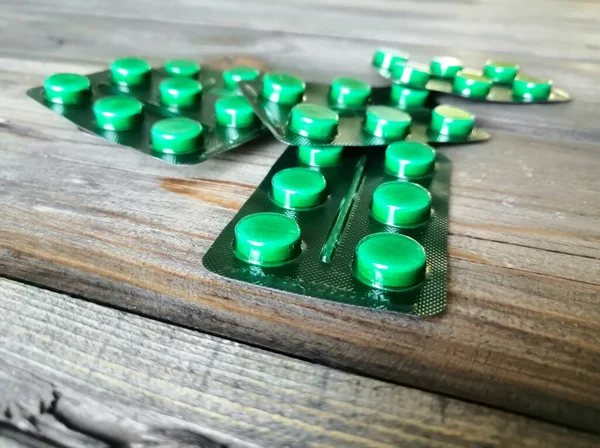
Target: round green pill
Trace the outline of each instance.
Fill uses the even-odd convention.
[[[372,215],[378,221],[390,226],[401,227],[413,227],[421,224],[425,222],[429,219],[431,208],[431,195],[426,189],[415,183],[399,181],[392,181],[381,184],[377,187],[373,193],[372,206]]]
[[[44,82],[45,97],[48,101],[59,104],[74,105],[82,103],[89,98],[90,88],[90,82],[88,78],[82,75],[66,73],[59,73],[46,78]]]
[[[197,76],[200,71],[200,65],[196,62],[192,60],[180,59],[172,59],[165,63],[164,69],[167,74],[172,77],[188,77],[192,78]]]
[[[226,88],[232,90],[237,89],[238,82],[243,81],[249,81],[257,79],[260,75],[260,71],[256,68],[244,66],[237,66],[239,67],[234,67],[223,72],[223,80]]]
[[[331,102],[340,106],[346,107],[361,106],[365,105],[368,101],[371,95],[372,90],[370,85],[362,81],[351,78],[344,77],[340,77],[333,80],[329,97]]]
[[[430,174],[434,171],[436,154],[435,149],[424,143],[408,141],[394,142],[388,146],[385,153],[385,170],[389,173],[400,178],[419,178]]]
[[[190,107],[197,103],[202,92],[202,87],[201,83],[194,79],[185,77],[176,77],[174,78],[167,78],[161,81],[159,85],[159,89],[161,101],[165,105],[173,107]]]
[[[234,245],[236,257],[250,264],[265,266],[276,266],[290,260],[299,254],[301,250],[301,231],[297,223],[292,219],[277,213],[264,212],[249,215],[240,220],[237,224],[234,231]]]
[[[386,139],[397,140],[407,137],[412,120],[410,115],[404,112],[394,108],[385,106],[371,106],[366,110],[365,131],[372,135]]]
[[[185,154],[193,152],[197,150],[202,138],[203,128],[199,122],[188,118],[169,118],[155,122],[151,129],[151,135],[152,145],[154,149],[160,152],[168,154]]]
[[[463,69],[463,63],[459,59],[451,57],[436,57],[431,61],[430,65],[430,69],[431,75],[436,77],[443,78],[453,78],[457,73]]]
[[[413,287],[425,279],[427,255],[422,246],[416,241],[408,236],[391,233],[376,233],[364,237],[357,245],[355,256],[355,267],[356,277],[366,285],[380,289],[397,289]]]
[[[252,126],[255,122],[255,116],[253,108],[245,97],[237,96],[233,97],[225,97],[220,99],[215,102],[215,108],[216,120],[219,125],[237,128],[244,128]]]
[[[337,165],[341,159],[344,146],[313,147],[309,146],[298,146],[298,159],[303,163],[307,165],[323,167],[328,167]]]
[[[103,98],[95,102],[93,106],[93,111],[95,118],[96,125],[100,128],[107,130],[118,131],[129,130],[135,128],[141,120],[143,105],[140,101],[132,97],[117,96]]]
[[[308,208],[313,207],[322,203],[326,196],[326,181],[323,175],[319,172],[308,168],[296,167],[282,170],[275,174],[272,179],[272,187],[273,201],[278,205],[285,208]]]
[[[392,67],[391,75],[394,82],[402,84],[409,87],[424,89],[428,82],[430,77],[429,70],[425,67],[415,65],[406,63],[397,63]]]
[[[552,90],[552,81],[532,76],[524,75],[518,75],[513,82],[513,96],[530,100],[538,100],[542,101],[548,99]]]
[[[282,104],[295,104],[301,101],[305,91],[305,83],[300,79],[291,75],[283,73],[268,73],[263,78],[262,96],[270,101]]]
[[[400,63],[406,62],[409,58],[409,54],[402,52],[398,50],[386,48],[381,48],[376,50],[373,57],[372,61],[372,65],[376,68],[383,70],[389,71],[395,64]]]
[[[390,96],[392,104],[404,109],[423,107],[429,95],[429,91],[425,89],[415,89],[399,84],[393,84],[391,88],[391,92]]]
[[[319,139],[329,139],[336,133],[339,120],[338,114],[327,107],[313,104],[304,103],[294,106],[291,112],[290,129],[294,132],[305,137]]]
[[[477,73],[462,71],[457,73],[454,79],[453,90],[456,93],[465,97],[474,98],[485,98],[489,94],[491,86],[491,81],[486,77]]]
[[[151,68],[150,64],[144,60],[136,58],[121,58],[112,62],[111,67],[111,71],[113,80],[116,84],[131,86],[140,84],[146,81],[150,72]]]
[[[487,60],[484,67],[484,76],[496,83],[509,84],[513,82],[519,70],[519,66],[516,64],[508,62],[491,60]]]
[[[431,123],[430,127],[435,133],[455,137],[466,137],[472,132],[475,118],[470,112],[462,109],[447,105],[439,105],[432,112]]]

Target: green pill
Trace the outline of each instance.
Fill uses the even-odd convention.
[[[169,154],[185,154],[193,152],[197,150],[201,142],[203,131],[202,125],[197,121],[187,118],[169,118],[155,122],[151,129],[151,135],[152,145],[154,149],[162,153]]]
[[[292,219],[277,213],[264,212],[249,215],[240,220],[237,224],[234,231],[234,245],[236,257],[248,263],[267,267],[280,265],[296,257],[301,252],[301,231],[297,223]]]
[[[117,96],[103,98],[95,102],[93,106],[93,111],[97,127],[107,130],[118,131],[130,130],[136,127],[141,122],[143,105],[140,101],[132,97]]]
[[[59,104],[74,105],[83,103],[88,99],[90,91],[90,82],[88,78],[82,75],[66,73],[59,73],[46,78],[44,82],[45,97],[48,101]]]
[[[385,106],[371,106],[366,110],[365,131],[372,135],[386,139],[402,139],[407,136],[412,120],[410,115],[404,112],[394,108]]]
[[[339,120],[338,114],[327,107],[313,104],[304,103],[294,106],[291,112],[290,129],[294,132],[305,137],[319,139],[329,139],[336,133]]]
[[[375,233],[365,237],[358,243],[355,254],[355,269],[356,277],[362,282],[369,286],[380,289],[397,289],[413,287],[425,279],[426,272],[426,263],[427,259],[425,251],[421,245],[413,239],[404,235],[389,233]]]
[[[391,92],[390,96],[392,104],[404,109],[423,107],[429,95],[429,91],[425,89],[415,89],[399,84],[393,84],[391,88]]]
[[[202,93],[202,87],[201,83],[194,79],[185,77],[176,77],[174,78],[167,78],[161,81],[159,85],[160,98],[162,103],[168,106],[175,107],[190,107],[197,103]]]
[[[547,100],[551,94],[553,81],[531,76],[519,74],[515,79],[513,83],[513,96],[530,100]]]
[[[406,63],[398,63],[393,66],[391,73],[392,78],[394,82],[402,84],[409,87],[424,89],[429,81],[430,75],[429,70],[425,67],[415,65]]]
[[[315,147],[307,146],[298,146],[298,159],[303,163],[307,165],[323,167],[328,167],[337,165],[341,160],[344,146]]]
[[[372,64],[375,68],[388,71],[396,64],[406,62],[409,58],[409,54],[402,52],[398,50],[386,48],[381,48],[376,50],[372,60]]]
[[[196,62],[192,60],[180,59],[172,59],[165,63],[164,69],[167,74],[172,77],[185,77],[194,78],[199,74],[200,70],[200,65]]]
[[[431,124],[430,127],[436,133],[453,137],[467,137],[473,129],[475,117],[468,111],[448,105],[439,105],[432,112]]]
[[[260,75],[260,71],[256,68],[244,66],[237,66],[239,67],[234,67],[223,72],[223,80],[226,88],[231,90],[235,90],[238,86],[238,82],[243,81],[249,81],[257,79]]]
[[[220,99],[215,102],[215,108],[216,120],[219,125],[237,128],[244,128],[252,126],[255,122],[255,116],[253,108],[245,97],[237,96],[233,97],[225,97]]]
[[[435,165],[436,152],[432,147],[424,143],[408,141],[394,142],[388,146],[385,153],[385,170],[389,173],[400,178],[418,178],[429,175],[433,172]]]
[[[262,96],[270,101],[282,104],[295,104],[301,101],[305,91],[305,83],[300,79],[291,75],[283,73],[268,73],[263,78]]]
[[[413,227],[424,223],[429,219],[431,210],[431,195],[426,189],[415,183],[399,181],[393,181],[380,184],[373,193],[372,206],[372,215],[376,220],[389,226],[402,227]]]
[[[451,57],[436,57],[431,61],[430,66],[430,71],[431,75],[436,77],[443,78],[453,78],[457,73],[463,69],[463,63],[458,59]]]
[[[477,73],[462,71],[457,73],[454,79],[453,90],[456,93],[465,97],[474,98],[485,98],[489,94],[491,86],[491,81],[486,77]]]
[[[487,60],[485,64],[483,73],[485,77],[489,78],[493,83],[511,84],[519,72],[519,66],[516,64],[508,62],[491,60]]]
[[[330,102],[338,105],[347,107],[362,106],[366,104],[370,98],[372,89],[370,85],[362,81],[351,78],[344,77],[340,77],[333,80],[329,96]]]
[[[150,64],[144,60],[136,58],[121,58],[112,62],[111,66],[111,70],[113,81],[117,84],[129,86],[139,85],[145,82],[150,74],[151,68]]]
[[[299,208],[308,208],[313,207],[322,203],[326,197],[326,181],[323,175],[318,171],[308,168],[297,167],[285,169],[277,173],[272,179],[272,189],[273,201],[281,207],[294,209]]]

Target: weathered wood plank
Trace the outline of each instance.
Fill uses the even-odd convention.
[[[240,284],[216,277],[201,267],[201,256],[266,173],[284,146],[266,139],[193,167],[174,167],[81,133],[71,124],[23,97],[24,86],[41,82],[43,70],[54,72],[59,65],[25,64],[28,74],[2,72],[0,90],[6,106],[2,111],[0,154],[2,162],[0,196],[3,218],[0,222],[0,273],[136,312],[282,351],[319,362],[596,431],[600,412],[599,335],[600,230],[597,225],[600,187],[596,174],[600,168],[597,146],[573,142],[559,142],[495,133],[493,140],[483,145],[443,149],[454,162],[451,209],[451,249],[450,309],[446,316],[426,321],[344,306]]]
[[[157,63],[174,56],[202,58],[217,54],[246,54],[266,59],[272,67],[294,72],[308,80],[327,82],[340,75],[356,76],[377,84],[384,83],[370,68],[370,59],[375,48],[382,45],[395,45],[411,53],[416,61],[426,62],[434,56],[448,54],[463,58],[467,65],[478,68],[490,57],[517,60],[528,72],[551,78],[577,99],[569,104],[516,106],[480,104],[446,96],[441,101],[459,105],[476,113],[482,126],[553,138],[597,141],[600,136],[595,118],[600,102],[598,44],[600,37],[596,21],[588,18],[600,16],[600,6],[596,3],[581,3],[574,9],[572,2],[518,4],[518,17],[506,2],[469,2],[460,6],[443,3],[401,2],[360,5],[307,5],[301,3],[274,6],[269,2],[244,2],[243,6],[229,2],[197,2],[180,5],[165,18],[161,2],[129,2],[116,8],[111,2],[98,2],[92,6],[73,1],[63,2],[59,6],[42,2],[19,2],[18,6],[3,7],[4,37],[0,55],[47,60],[55,59],[94,62],[104,69],[114,57],[125,55],[141,55]],[[19,70],[19,63],[2,65]],[[49,66],[43,69],[48,75],[52,73]]]
[[[219,444],[230,446],[357,446],[384,447],[487,446],[558,447],[563,446],[592,447],[600,442],[596,436],[433,394],[356,376],[139,317],[10,281],[0,281],[0,422],[37,436],[43,436],[67,446],[89,446],[93,440],[101,447],[106,443],[122,446],[143,442],[169,445],[204,442],[204,446]]]

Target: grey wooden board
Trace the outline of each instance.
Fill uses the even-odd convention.
[[[341,3],[272,2],[194,2],[165,11],[163,2],[65,2],[57,5],[42,1],[1,3],[0,144],[1,175],[0,272],[96,300],[335,365],[591,429],[597,429],[600,389],[598,378],[598,209],[598,147],[569,141],[597,141],[598,134],[594,113],[598,105],[598,4],[586,2],[447,2]],[[271,64],[321,82],[340,74],[377,78],[367,63],[376,45],[396,43],[424,60],[436,54],[452,53],[474,66],[490,55],[516,59],[538,73],[550,76],[576,97],[565,107],[509,107],[485,105],[478,111],[485,125],[554,138],[553,142],[496,133],[488,145],[446,150],[455,163],[452,195],[450,313],[440,320],[419,322],[325,306],[302,297],[255,289],[209,276],[199,265],[202,254],[266,172],[283,147],[266,141],[229,153],[197,169],[170,168],[83,134],[59,118],[27,101],[22,92],[56,71],[90,72],[104,68],[112,58],[130,53],[146,56],[155,64],[171,56],[207,57],[228,52],[264,56]]]
[[[2,72],[3,113],[1,159],[3,164],[0,198],[4,218],[0,223],[0,273],[98,301],[332,365],[585,428],[596,429],[600,404],[600,381],[598,377],[600,305],[598,301],[600,230],[597,225],[600,196],[598,147],[594,145],[540,140],[499,133],[487,144],[443,150],[454,161],[451,204],[449,314],[439,319],[423,321],[341,306],[228,281],[205,272],[200,259],[213,240],[253,190],[285,146],[266,139],[194,167],[176,168],[80,132],[73,125],[22,97],[23,84],[39,82],[44,75],[34,71],[87,70],[71,65],[32,63],[24,66],[34,74]]]
[[[441,396],[353,375],[161,323],[7,280],[0,280],[0,424],[17,427],[29,434],[48,437],[67,446],[102,446],[106,443],[162,443],[167,446],[204,441],[208,447],[223,443],[228,446],[411,447],[485,446],[556,447],[566,446],[591,447],[600,443],[599,437]]]
[[[264,58],[275,68],[290,71],[311,81],[328,82],[338,75],[355,76],[379,85],[385,83],[370,67],[370,59],[376,47],[393,45],[410,52],[415,61],[428,62],[433,56],[450,55],[462,58],[467,66],[480,67],[488,57],[515,60],[528,72],[552,79],[574,97],[576,101],[566,104],[514,106],[481,104],[447,96],[442,101],[465,107],[477,114],[480,127],[514,130],[529,134],[556,138],[597,140],[600,135],[595,116],[600,103],[600,58],[599,6],[596,2],[576,1],[548,3],[544,1],[412,2],[326,2],[322,4],[297,0],[274,6],[270,1],[248,1],[241,4],[234,1],[214,2],[206,0],[180,4],[165,16],[161,2],[132,1],[115,3],[108,1],[86,2],[71,0],[58,3],[39,0],[0,5],[4,25],[1,54],[25,58],[57,58],[100,63],[96,67],[102,70],[115,57],[125,55],[141,55],[159,63],[172,56],[201,57],[217,54],[238,53]]]

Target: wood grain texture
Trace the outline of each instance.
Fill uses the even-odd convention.
[[[182,4],[166,17],[159,2],[130,3],[92,2],[83,6],[73,1],[50,6],[45,0],[0,5],[3,43],[1,51],[0,172],[0,273],[94,300],[336,366],[596,431],[600,420],[599,267],[600,250],[599,149],[596,143],[599,136],[594,111],[598,108],[597,3],[584,2],[527,3],[461,2],[426,4],[414,2],[326,3],[287,2],[283,5],[256,1],[239,8],[231,2]],[[232,282],[207,273],[200,264],[203,253],[262,178],[284,146],[265,139],[195,167],[173,167],[87,135],[24,97],[23,91],[56,71],[90,72],[104,68],[110,59],[123,54],[140,54],[157,63],[170,56],[206,57],[226,53],[245,53],[310,79],[326,81],[341,73],[375,79],[367,64],[375,45],[395,42],[421,59],[448,52],[478,64],[490,55],[512,58],[563,84],[578,100],[561,106],[512,107],[468,104],[488,127],[518,131],[521,135],[495,133],[490,144],[444,149],[454,163],[451,206],[450,313],[438,319],[421,320],[337,305]],[[554,140],[530,138],[522,134],[550,137]]]
[[[579,447],[592,447],[600,443],[600,437],[444,397],[353,375],[157,322],[11,281],[0,281],[0,423],[71,446],[91,446],[91,440],[101,446],[107,443],[118,446],[181,446],[252,446],[437,447],[483,446],[490,447],[561,447],[569,444]]]
[[[30,63],[30,74],[3,72],[1,90],[6,106],[2,111],[0,204],[4,215],[0,223],[0,269],[2,274],[118,307],[285,352],[319,362],[596,431],[600,405],[599,352],[600,230],[597,225],[600,195],[598,146],[542,140],[497,132],[488,144],[443,149],[454,162],[451,208],[449,311],[444,317],[426,320],[339,305],[233,282],[208,273],[201,265],[202,255],[266,173],[284,146],[266,139],[193,167],[174,167],[84,134],[66,121],[22,97],[26,85],[38,84],[44,76],[36,71],[90,70],[70,65]]]

